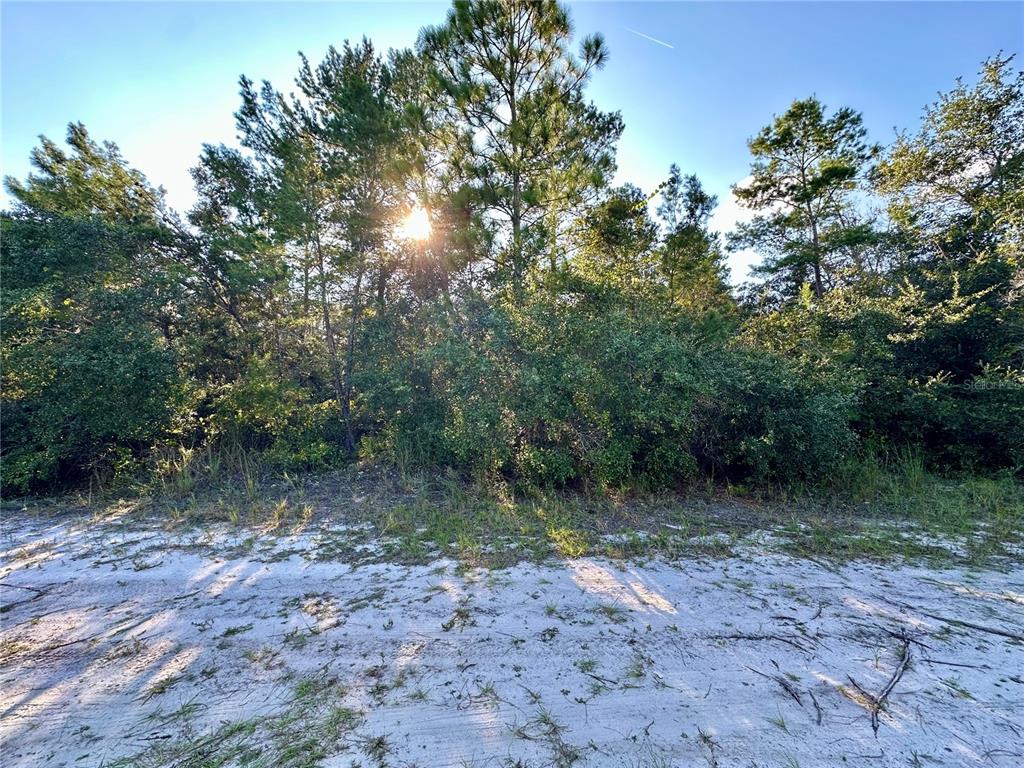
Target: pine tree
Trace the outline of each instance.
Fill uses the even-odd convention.
[[[602,113],[584,99],[584,89],[593,71],[605,64],[608,55],[600,35],[583,39],[578,57],[570,53],[568,44],[572,31],[567,11],[554,0],[457,0],[444,25],[423,30],[418,49],[433,65],[436,82],[454,123],[444,139],[450,164],[475,193],[476,204],[492,213],[503,232],[505,247],[497,259],[497,283],[512,286],[514,296],[521,296],[528,272],[545,253],[553,266],[558,260],[555,236],[564,223],[564,214],[578,207],[595,190],[604,186],[614,170],[614,144],[623,129],[619,115]]]
[[[785,298],[795,297],[804,282],[809,282],[819,299],[842,266],[842,257],[847,249],[871,238],[870,227],[854,222],[854,194],[868,170],[868,163],[879,150],[867,142],[861,114],[844,107],[828,117],[822,104],[814,97],[797,101],[747,144],[753,157],[750,182],[732,188],[742,205],[759,212],[750,223],[741,224],[731,238],[732,247],[750,247],[764,254],[765,260],[756,270]]]

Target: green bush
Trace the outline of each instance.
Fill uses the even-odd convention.
[[[342,458],[342,429],[337,403],[333,399],[323,400],[291,380],[282,378],[266,358],[255,359],[238,380],[222,386],[213,397],[213,406],[209,421],[209,440],[259,453],[270,466],[293,470],[316,470],[336,465]]]
[[[483,308],[461,324],[411,346],[408,354],[395,355],[373,367],[373,377],[362,381],[377,430],[364,444],[365,455],[414,464],[451,465],[472,476],[498,473],[537,484],[664,487],[684,483],[703,471],[721,476],[783,482],[817,477],[845,456],[854,443],[848,426],[849,402],[826,383],[800,376],[782,361],[762,353],[734,350],[700,341],[683,325],[636,306],[573,304],[537,299],[519,308]]]
[[[745,350],[735,351],[724,359],[724,365],[712,374],[717,397],[700,415],[701,432],[710,437],[701,443],[703,463],[710,469],[731,477],[767,482],[819,481],[846,458],[856,445],[849,424],[854,404],[844,388],[826,379],[815,379],[795,370],[782,359],[760,352]]]
[[[150,329],[137,325],[116,323],[91,325],[48,344],[27,344],[13,348],[5,361],[3,483],[5,490],[21,493],[38,492],[54,485],[76,483],[91,475],[105,480],[140,456],[169,427],[173,403],[179,385],[172,355]]]
[[[884,388],[865,403],[863,420],[867,432],[889,447],[914,446],[922,451],[931,467],[944,470],[1018,469],[1024,465],[1024,377],[1019,371],[991,368],[962,385],[941,376],[923,381],[887,381]]]

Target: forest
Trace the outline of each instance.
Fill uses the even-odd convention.
[[[4,159],[31,153],[30,164],[9,166],[0,232],[0,738],[4,768],[317,768],[321,766],[507,768],[830,768],[847,765],[1018,768],[1024,760],[1024,69],[1007,30],[1024,12],[1005,3],[561,3],[556,0],[454,0],[450,8],[372,3],[3,3]],[[335,32],[365,32],[415,45],[392,51]],[[702,128],[670,148],[645,118],[676,131]],[[875,127],[889,115],[910,115],[882,141]],[[222,104],[223,130],[198,105]],[[893,82],[874,82],[890,61]]]
[[[753,217],[730,233],[710,229],[717,200],[697,177],[674,165],[656,190],[613,184],[622,118],[588,100],[588,83],[610,54],[600,34],[576,36],[567,10],[556,2],[457,1],[439,24],[422,30],[413,49],[379,52],[370,41],[344,42],[318,62],[301,57],[293,84],[239,79],[238,146],[206,145],[191,171],[199,201],[187,213],[170,210],[161,188],[135,170],[115,146],[72,121],[65,144],[42,137],[26,179],[5,178],[14,205],[2,213],[2,487],[7,497],[101,488],[184,472],[199,477],[247,466],[271,473],[319,472],[355,462],[453,473],[466,481],[499,477],[521,487],[654,491],[706,484],[767,489],[832,487],[872,466],[911,461],[937,474],[1018,477],[1024,464],[1024,71],[999,51],[950,86],[887,146],[874,143],[855,104],[827,104],[801,93],[784,112],[749,127],[749,176],[732,191]],[[760,256],[754,279],[735,289],[724,261],[737,248]]]

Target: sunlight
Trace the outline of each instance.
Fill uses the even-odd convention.
[[[397,230],[397,234],[403,239],[416,240],[424,240],[430,237],[431,231],[431,225],[429,213],[426,209],[416,204],[402,221]]]

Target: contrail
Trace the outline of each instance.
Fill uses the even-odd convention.
[[[636,35],[655,43],[670,49],[674,49],[674,46],[668,43],[638,31],[630,28],[625,28],[630,32]]]

